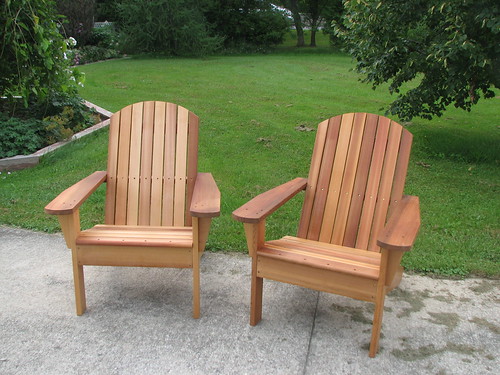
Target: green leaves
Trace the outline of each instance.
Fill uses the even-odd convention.
[[[356,59],[356,70],[364,75],[364,81],[371,82],[374,88],[388,81],[390,93],[397,93],[398,97],[389,105],[387,111],[405,120],[418,116],[425,118],[442,115],[448,105],[452,104],[468,111],[481,97],[488,98],[495,96],[490,85],[500,86],[500,78],[496,68],[500,59],[500,47],[498,43],[498,35],[500,31],[499,8],[495,0],[474,0],[455,1],[433,0],[427,1],[419,0],[356,1],[348,0],[344,2],[346,10],[343,25],[336,28],[338,35],[344,39],[350,53]],[[412,80],[417,86],[409,90],[405,84]]]
[[[122,47],[124,51],[134,53],[156,53],[185,56],[190,55],[196,55],[200,56],[212,53],[219,47],[222,39],[210,35],[203,13],[195,0],[153,0],[146,2],[139,0],[125,0],[117,5],[121,21],[120,22],[122,37]]]
[[[58,17],[55,12],[54,2],[50,0],[10,0],[0,5],[0,63],[0,96],[6,96],[9,101],[14,102],[13,96],[22,96],[25,107],[32,102],[45,101],[50,92],[71,92],[73,96],[77,94],[76,81],[69,67],[69,63],[64,54],[66,47],[63,36],[59,33],[57,21]]]

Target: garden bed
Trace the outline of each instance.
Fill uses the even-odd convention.
[[[112,113],[92,103],[85,101],[86,106],[95,110],[99,114],[101,121],[94,125],[82,131],[75,134],[67,140],[58,142],[43,148],[29,155],[18,155],[11,157],[0,159],[0,171],[10,171],[23,169],[35,166],[39,163],[40,158],[44,155],[57,149],[70,142],[80,138],[104,127],[109,125],[109,118],[111,117]]]

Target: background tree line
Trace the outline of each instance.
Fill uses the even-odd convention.
[[[280,44],[292,26],[297,35],[297,47],[305,46],[304,27],[311,29],[309,46],[315,46],[315,35],[321,28],[354,58],[358,71],[374,88],[388,82],[389,90],[397,96],[386,110],[406,121],[417,116],[428,118],[441,115],[450,104],[468,110],[482,98],[495,97],[494,87],[500,87],[500,42],[500,5],[497,0],[222,0],[4,0],[0,7],[0,98],[0,111],[13,113],[20,108],[18,95],[25,107],[35,106],[40,116],[55,113],[78,97],[77,84],[84,78],[69,66],[85,61],[91,61],[114,56],[113,51],[129,53],[152,53],[173,56],[199,56],[222,52],[250,52],[263,51]],[[93,29],[94,21],[110,21],[114,25],[99,29]],[[76,39],[79,50],[75,52],[74,45],[68,44],[69,36]]]

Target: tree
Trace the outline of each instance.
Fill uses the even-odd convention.
[[[323,16],[324,12],[328,5],[334,3],[330,0],[305,0],[304,5],[305,15],[309,25],[311,32],[310,47],[316,47],[316,34],[323,20]]]
[[[343,13],[344,9],[342,0],[330,0],[324,10],[322,11],[323,25],[322,31],[330,36],[330,45],[340,44],[340,41],[335,31],[335,25],[336,25],[342,22]]]
[[[450,104],[469,111],[481,97],[490,98],[495,96],[491,86],[500,87],[499,65],[500,61],[500,47],[499,38],[500,28],[499,5],[497,0],[345,0],[344,25],[337,25],[337,32],[345,41],[349,51],[356,61],[356,69],[365,76],[364,81],[371,82],[374,88],[389,81],[389,92],[398,94],[397,98],[389,105],[388,112],[406,120],[418,116],[429,119],[441,115]]]
[[[331,23],[333,19],[339,16],[342,12],[342,0],[282,0],[277,3],[289,10],[292,16],[297,34],[297,47],[301,47],[305,46],[304,33],[303,28],[305,24],[311,30],[310,47],[316,47],[316,34],[319,29],[325,26],[326,21],[327,22]]]
[[[269,0],[209,0],[205,11],[205,15],[214,32],[224,39],[224,46],[228,48],[244,49],[247,48],[252,49],[256,47],[261,48],[267,48],[281,43],[289,29],[289,23],[284,13],[274,7]]]
[[[304,31],[303,29],[301,12],[299,4],[304,2],[299,0],[282,0],[277,2],[279,4],[287,9],[291,12],[295,29],[297,34],[297,42],[296,47],[304,47],[305,45]]]

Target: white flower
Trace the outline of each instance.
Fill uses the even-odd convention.
[[[66,42],[68,47],[75,47],[77,44],[77,42],[75,38],[71,37],[66,40]]]

